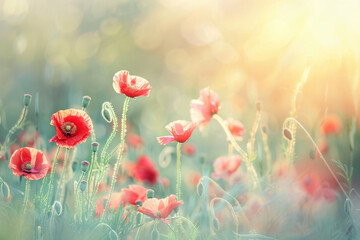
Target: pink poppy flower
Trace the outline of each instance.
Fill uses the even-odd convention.
[[[328,115],[324,120],[321,126],[321,131],[324,135],[337,134],[341,131],[342,124],[340,120],[337,116],[333,115]]]
[[[200,98],[191,101],[191,108],[190,112],[192,121],[198,124],[199,126],[199,130],[202,131],[206,127],[208,123],[211,119],[213,115],[218,113],[219,109],[219,98],[217,94],[209,88],[205,88],[200,91]]]
[[[45,177],[47,173],[48,169],[48,163],[44,154],[40,150],[32,148],[25,147],[17,150],[14,153],[11,157],[9,164],[9,168],[13,170],[13,174],[17,176],[23,176],[27,179],[32,180],[38,180]]]
[[[127,141],[129,145],[129,146],[135,149],[141,148],[143,146],[144,142],[142,138],[138,135],[134,133],[130,133],[127,137]]]
[[[240,141],[243,139],[243,134],[245,133],[245,129],[242,123],[238,121],[233,119],[234,118],[228,118],[225,123],[226,123],[227,126],[232,135],[234,136],[235,140]]]
[[[149,95],[151,88],[150,83],[145,79],[141,77],[135,76],[131,76],[128,71],[124,70],[122,70],[114,74],[113,81],[113,87],[116,93],[123,94],[131,98],[135,98],[141,96],[149,96]]]
[[[215,172],[211,176],[215,179],[225,178],[225,179],[229,177],[234,173],[235,173],[240,166],[242,160],[240,156],[238,155],[233,155],[229,156],[223,156],[216,159],[213,165]]]
[[[121,204],[122,202],[124,207],[126,203],[126,199],[124,193],[122,192],[116,192],[114,193],[113,193],[110,201],[108,206],[108,210],[110,208],[116,211]],[[105,206],[104,201],[108,199],[109,197],[109,195],[107,195],[97,200],[95,204],[96,206],[96,214],[95,216],[96,218],[103,213],[105,209],[104,204]]]
[[[145,201],[142,206],[138,206],[138,211],[152,218],[160,219],[161,220],[165,223],[169,223],[171,221],[166,219],[170,214],[173,210],[175,208],[183,204],[183,201],[177,201],[175,195],[169,195],[171,196],[161,199],[153,198]]]
[[[168,124],[165,128],[174,136],[165,136],[156,138],[161,145],[165,145],[171,142],[176,141],[180,143],[184,143],[185,142],[189,139],[196,127],[196,124],[192,122],[182,120],[178,120]]]
[[[126,188],[122,189],[122,191],[125,197],[126,201],[127,202],[135,206],[137,201],[141,201],[142,203],[147,200],[147,189],[139,185],[129,185],[129,188]]]
[[[184,154],[188,156],[191,156],[195,155],[196,151],[196,149],[195,145],[194,145],[190,143],[187,143],[183,145],[182,150]]]

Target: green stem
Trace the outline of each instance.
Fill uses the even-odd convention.
[[[23,215],[25,215],[27,209],[27,205],[29,197],[30,187],[30,180],[28,179],[27,178],[26,183],[24,196],[23,209]]]
[[[60,197],[62,195],[63,183],[64,176],[66,171],[67,161],[68,161],[69,149],[67,148],[65,152],[65,156],[62,172],[59,183],[59,189],[58,194],[60,194]]]
[[[91,185],[90,187],[91,183],[91,179],[94,163],[96,156],[96,152],[93,152],[92,155],[90,166],[90,168],[88,172],[87,182],[88,184],[87,183],[88,191],[88,199],[90,199],[91,190],[90,192]],[[90,204],[88,204],[87,207],[89,209]]]
[[[124,101],[122,116],[121,129],[121,134],[120,139],[121,137],[120,147],[117,159],[115,166],[114,173],[112,179],[110,192],[109,197],[104,210],[104,214],[102,216],[103,219],[105,215],[109,204],[111,200],[112,194],[114,190],[116,179],[120,166],[124,148],[125,137],[126,133],[126,116],[130,99],[129,97],[126,97]]]
[[[58,156],[61,148],[59,146],[56,152],[52,167],[50,179],[49,183],[49,187],[46,198],[45,199],[46,203],[45,208],[45,215],[50,201],[50,195],[53,189],[53,181],[55,173],[56,169],[55,171]]]
[[[181,197],[181,145],[182,145],[181,143],[177,143],[177,196],[176,194],[178,202],[179,201]]]

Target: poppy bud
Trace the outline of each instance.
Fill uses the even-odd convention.
[[[178,213],[179,209],[179,206],[178,206],[176,207],[175,207],[173,211],[176,213]]]
[[[314,159],[316,154],[316,150],[313,148],[312,148],[309,153],[309,157],[312,159]]]
[[[347,198],[344,204],[344,210],[346,214],[350,215],[351,210],[352,206],[352,205],[351,201]]]
[[[97,152],[99,144],[98,142],[93,142],[92,145],[92,150],[93,152]]]
[[[262,102],[261,101],[257,101],[256,104],[257,111],[261,111],[262,109]]]
[[[80,189],[82,192],[85,191],[85,190],[87,186],[87,181],[83,180],[84,181],[81,181],[80,185]]]
[[[112,122],[112,117],[109,111],[105,108],[103,108],[102,111],[102,117],[105,118],[103,119],[109,123]]]
[[[197,185],[197,192],[199,196],[202,196],[204,188],[202,182],[198,182],[200,183]]]
[[[89,104],[91,100],[91,97],[87,96],[83,96],[82,103],[83,108],[86,109]]]
[[[219,229],[219,223],[217,219],[215,217],[213,220],[213,226],[216,231],[220,230]]]
[[[142,201],[140,200],[138,200],[134,203],[137,205],[141,207],[142,205]]]
[[[77,160],[76,162],[75,160],[72,164],[72,168],[73,172],[76,172],[78,164]]]
[[[293,140],[292,139],[292,135],[289,129],[285,128],[283,130],[283,134],[284,138],[288,140],[289,141]]]
[[[201,154],[200,159],[200,163],[202,166],[205,162],[205,154]]]
[[[62,205],[59,201],[55,201],[52,207],[53,211],[55,212],[57,216],[60,216],[62,212]]]
[[[118,240],[119,239],[116,233],[117,232],[111,231],[110,230],[109,235],[110,240]]]
[[[90,163],[87,161],[82,161],[81,164],[81,169],[83,172],[87,172],[89,168]]]
[[[5,152],[5,156],[6,160],[9,160],[10,158],[10,153],[9,152]]]
[[[28,94],[25,94],[24,97],[23,102],[25,107],[29,106],[29,105],[31,102],[32,95]]]
[[[268,134],[268,127],[265,125],[263,125],[261,129],[264,134]]]
[[[155,228],[154,228],[151,234],[152,238],[152,240],[158,240],[159,238],[159,233],[157,229]]]
[[[152,198],[154,197],[154,190],[150,189],[147,191],[147,198],[151,199]]]

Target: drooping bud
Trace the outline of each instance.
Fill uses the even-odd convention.
[[[316,155],[316,151],[315,148],[312,148],[309,153],[309,157],[312,159],[314,159]]]
[[[141,207],[142,205],[142,201],[140,200],[136,200],[135,204]]]
[[[200,163],[202,166],[205,162],[205,154],[201,154],[200,158],[199,161],[200,159]]]
[[[268,127],[265,125],[264,124],[261,128],[261,129],[264,134],[268,134]]]
[[[219,223],[217,219],[215,217],[213,220],[213,226],[216,231],[220,230],[219,229]]]
[[[148,189],[147,192],[147,198],[151,199],[152,198],[154,197],[154,190],[150,189]]]
[[[84,173],[88,171],[90,163],[87,161],[82,161],[81,164],[81,169]]]
[[[86,190],[87,185],[87,181],[83,180],[82,180],[80,184],[80,189],[82,192]]]
[[[284,138],[288,140],[289,141],[293,140],[292,139],[292,135],[289,129],[285,128],[283,130],[283,134]]]
[[[72,171],[75,172],[76,172],[78,165],[78,161],[74,161],[72,164]]]
[[[197,192],[199,196],[202,196],[204,188],[204,187],[202,183],[203,182],[199,182],[197,186]]]
[[[25,107],[29,106],[29,105],[31,102],[32,95],[28,94],[25,94],[24,97],[23,102]]]
[[[112,117],[108,109],[104,108],[102,110],[102,116],[106,122],[107,121],[108,123],[112,122]]]
[[[60,216],[62,212],[62,205],[59,201],[55,201],[52,207],[53,211],[55,212],[57,216]]]
[[[178,213],[179,209],[179,206],[178,206],[176,207],[175,207],[173,211],[176,213]]]
[[[98,142],[93,142],[92,145],[92,150],[93,152],[97,152],[99,144]]]
[[[89,96],[83,96],[82,103],[83,108],[86,109],[90,103],[91,99],[91,97]]]

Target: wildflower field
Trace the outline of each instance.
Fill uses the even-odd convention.
[[[87,240],[234,239],[243,240],[308,239],[360,240],[360,94],[360,3],[354,0],[254,1],[218,0],[0,0],[0,240]]]

